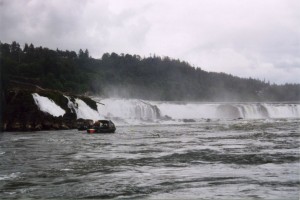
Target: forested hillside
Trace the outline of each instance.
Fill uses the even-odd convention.
[[[210,73],[194,67],[183,61],[171,59],[167,57],[162,58],[157,56],[144,58],[136,55],[109,53],[104,54],[101,59],[95,59],[89,56],[88,50],[81,50],[77,53],[73,51],[52,50],[44,47],[36,47],[32,44],[26,44],[21,48],[17,41],[11,44],[1,43],[1,76],[2,90],[4,91],[13,84],[33,84],[41,87],[79,94],[87,93],[91,95],[114,96],[130,98],[139,98],[153,100],[164,100],[217,101],[296,101],[300,100],[300,84],[272,85],[266,82],[250,78],[246,79],[222,73]]]

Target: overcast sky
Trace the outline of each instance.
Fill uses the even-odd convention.
[[[25,42],[54,49],[72,50],[89,49],[91,56],[99,58],[106,52],[137,54],[143,56],[155,55],[169,57],[187,61],[192,65],[207,71],[222,72],[228,73],[242,77],[250,77],[268,81],[272,83],[300,83],[300,0],[149,0],[0,0],[0,42],[8,42],[17,41],[23,46]]]

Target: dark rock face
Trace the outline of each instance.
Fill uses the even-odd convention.
[[[81,119],[77,119],[76,124],[77,122],[77,129],[80,130],[85,130],[92,126],[94,124],[93,120],[88,119],[84,119],[80,118]]]
[[[187,123],[190,122],[197,122],[193,119],[183,119],[183,122]]]
[[[41,119],[34,119],[31,121],[25,121],[27,122],[17,120],[11,121],[6,121],[3,123],[2,130],[5,131],[31,131],[52,130],[60,130],[73,129],[77,128],[76,120],[72,121],[65,120],[63,117],[55,117],[48,115],[48,117],[45,113],[45,117]]]
[[[1,115],[2,113],[1,130],[4,131],[32,131],[51,130],[78,129],[77,117],[75,112],[68,108],[68,102],[67,98],[63,96],[63,94],[57,91],[50,91],[44,90],[40,92],[39,91],[25,90],[17,90],[13,89],[5,92],[4,101],[1,105],[3,109]],[[47,113],[40,111],[38,107],[35,103],[32,96],[31,94],[35,92],[42,96],[46,96],[54,101],[58,105],[63,108],[66,112],[63,116],[55,117]],[[89,99],[90,102],[94,100]],[[84,97],[87,99],[89,97]]]

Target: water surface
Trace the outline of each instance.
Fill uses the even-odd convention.
[[[0,197],[5,198],[125,198],[165,199],[184,198],[229,199],[233,198],[246,199],[299,199],[300,173],[299,151],[300,141],[299,119],[253,119],[249,120],[225,120],[199,121],[194,123],[130,125],[118,126],[116,134],[98,134],[90,135],[76,130],[58,131],[51,131],[24,133],[20,132],[0,133]]]

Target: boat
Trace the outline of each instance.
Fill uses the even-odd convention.
[[[87,133],[114,133],[116,129],[116,128],[114,124],[111,120],[100,120],[96,121],[92,127],[87,129]]]

